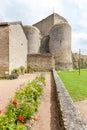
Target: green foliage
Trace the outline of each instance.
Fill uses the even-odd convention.
[[[16,74],[10,74],[12,75],[8,75],[8,79],[12,80],[13,79],[17,79],[18,77],[18,75]]]
[[[16,128],[16,130],[27,130],[27,129],[22,123],[18,122]]]
[[[34,71],[29,63],[27,67],[27,72],[30,73],[34,72]]]
[[[36,111],[38,106],[40,102],[40,97],[42,93],[43,89],[43,85],[45,84],[45,78],[41,76],[42,77],[35,77],[37,78],[33,80],[33,81],[29,83],[25,86],[24,85],[20,86],[20,88],[15,94],[13,102],[11,101],[4,114],[0,116],[0,130],[27,130],[24,124],[25,123],[27,119],[31,118],[31,117],[35,112]]]
[[[22,74],[26,73],[25,72],[25,67],[24,66],[20,66],[19,68],[19,72]]]
[[[19,75],[19,70],[15,68],[15,70],[14,68],[11,72],[11,74],[13,74]]]
[[[73,69],[78,69],[78,62],[79,62],[79,60],[80,60],[80,67],[81,69],[87,69],[87,56],[86,55],[81,55],[81,54],[80,55],[76,53],[72,54],[72,61],[73,61]],[[80,59],[79,59],[80,58]]]
[[[82,100],[87,99],[87,70],[81,70],[80,74],[79,76],[79,71],[78,70],[75,70],[71,71],[62,71],[58,72],[59,75],[64,84],[73,100],[74,101],[78,101]]]
[[[13,79],[17,79],[18,77],[18,75],[14,73],[15,74],[5,75],[0,75],[0,79],[8,79],[12,80]]]
[[[5,79],[5,75],[0,75],[0,79]]]

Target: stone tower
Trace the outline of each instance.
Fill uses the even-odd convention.
[[[55,58],[56,68],[59,69],[68,69],[72,68],[72,64],[71,51],[71,28],[69,24],[67,23],[59,23],[61,24],[57,24],[52,27],[49,33],[50,38],[49,45],[50,52]]]
[[[25,33],[27,37],[28,41],[28,46],[27,44],[28,48],[28,54],[38,54],[40,51],[41,38],[39,29],[35,27],[31,26],[24,26]]]
[[[33,26],[37,27],[40,31],[42,35],[41,50],[40,52],[43,53],[50,53],[55,59],[55,63],[56,69],[67,70],[73,69],[72,68],[72,63],[71,46],[71,28],[67,20],[61,16],[55,13],[53,13],[53,14],[44,19],[37,23],[33,25]]]

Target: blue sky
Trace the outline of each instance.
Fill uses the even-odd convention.
[[[51,14],[52,14],[54,8],[55,13],[57,13],[62,16],[66,18],[70,24],[72,28],[72,51],[78,53],[79,49],[81,49],[81,53],[83,54],[87,54],[87,0],[0,0],[1,1],[0,8],[0,22],[13,21],[22,21],[23,25],[31,25],[37,22]]]

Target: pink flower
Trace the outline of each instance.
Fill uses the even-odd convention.
[[[18,118],[18,121],[23,122],[24,121],[24,117],[20,115]]]

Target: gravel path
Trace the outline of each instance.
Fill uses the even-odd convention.
[[[85,101],[76,102],[75,105],[80,112],[85,122],[87,123],[87,100],[83,100]]]
[[[59,122],[58,113],[57,103],[56,98],[57,100],[56,96],[56,92],[53,80],[51,74],[52,73],[48,73],[46,74],[45,72],[46,84],[46,85],[44,89],[43,95],[41,101],[41,103],[38,109],[38,111],[36,115],[38,117],[38,121],[32,126],[31,130],[61,130],[59,126],[59,124],[58,120]]]

